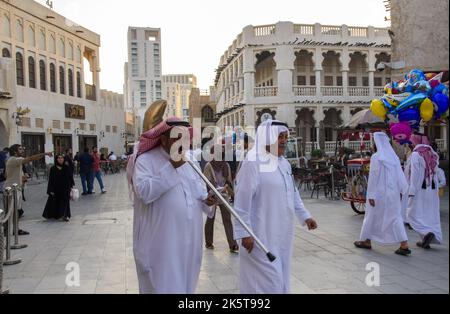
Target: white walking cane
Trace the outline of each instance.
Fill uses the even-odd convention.
[[[225,199],[221,194],[215,187],[206,177],[199,168],[195,165],[193,161],[188,159],[186,160],[189,164],[197,173],[209,187],[219,199],[221,202],[233,216],[244,228],[251,236],[255,241],[259,247],[263,250],[270,262],[276,261],[276,258],[264,245],[260,240],[246,224]]]

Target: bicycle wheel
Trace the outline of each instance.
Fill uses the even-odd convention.
[[[366,177],[362,174],[358,174],[353,178],[352,183],[352,195],[354,198],[361,199],[366,199],[368,182]],[[365,214],[365,207],[366,207],[365,203],[359,202],[351,202],[351,206],[354,212],[358,214],[363,215]]]
[[[366,207],[365,203],[353,202],[350,203],[350,204],[354,212],[358,214],[359,215],[365,215],[365,207]]]

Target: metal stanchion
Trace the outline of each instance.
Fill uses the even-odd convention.
[[[1,208],[0,211],[0,295],[3,294],[9,294],[9,290],[3,290],[3,267],[4,247],[5,243],[4,240],[4,236],[3,231],[4,233],[3,224],[1,220],[1,219],[3,216],[4,211]]]
[[[3,266],[8,266],[15,265],[21,263],[21,259],[12,260],[11,257],[11,217],[13,213],[13,203],[11,200],[13,194],[12,189],[9,187],[4,190],[4,207],[6,212],[4,224],[6,238],[5,249],[5,259],[3,262]],[[3,236],[3,231],[2,234]]]
[[[331,183],[332,187],[331,196],[330,200],[340,200],[340,198],[337,194],[335,197],[335,188],[334,171],[334,167],[333,163],[330,167],[331,179]]]
[[[27,248],[29,246],[24,244],[22,245],[19,244],[19,223],[18,202],[18,196],[19,188],[18,184],[13,184],[12,190],[13,198],[13,227],[14,241],[14,245],[11,246],[11,249],[16,250]]]

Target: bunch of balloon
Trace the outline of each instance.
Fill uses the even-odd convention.
[[[374,115],[387,122],[395,123],[400,122],[407,122],[411,128],[416,130],[420,127],[421,121],[425,124],[431,121],[437,121],[449,117],[449,100],[448,93],[449,89],[448,84],[442,84],[443,73],[431,73],[425,74],[422,70],[414,69],[400,81],[392,82],[385,86],[385,95],[380,99],[373,100],[371,104],[371,110]]]

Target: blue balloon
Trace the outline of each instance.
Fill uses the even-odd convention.
[[[406,85],[404,89],[404,92],[410,93],[414,92],[414,87],[411,85]]]
[[[382,100],[385,106],[388,110],[389,114],[390,113],[394,112],[395,108],[385,99],[383,98]]]
[[[437,112],[441,115],[445,113],[449,108],[449,99],[446,95],[441,93],[442,94],[435,94],[432,99],[435,104],[436,104],[438,108]]]
[[[418,82],[421,81],[426,81],[426,77],[423,71],[416,69],[415,69],[411,71],[408,76],[408,84],[413,86],[414,85]]]
[[[429,82],[427,81],[420,81],[414,84],[414,89],[415,87],[416,92],[424,92],[426,93],[431,90],[431,87]]]
[[[400,122],[404,122],[405,121],[409,123],[412,128],[416,128],[419,127],[421,119],[420,113],[418,108],[409,108],[399,113],[398,117]]]
[[[433,96],[437,94],[441,94],[444,93],[447,88],[444,84],[440,84],[432,90],[432,94]]]
[[[399,113],[401,111],[411,106],[417,105],[418,106],[426,97],[427,99],[427,95],[422,93],[418,93],[420,94],[414,94],[402,101],[396,109],[395,112]]]

